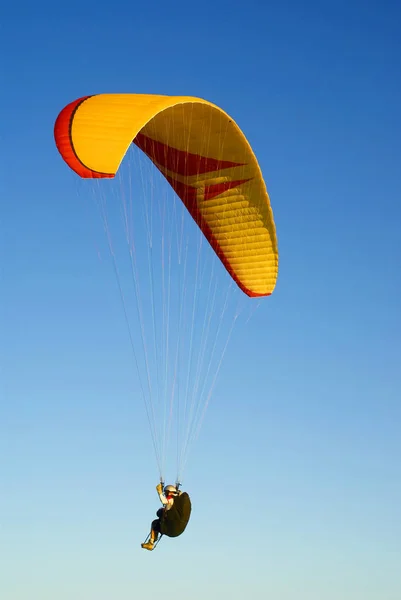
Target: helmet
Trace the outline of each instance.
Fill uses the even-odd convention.
[[[164,487],[164,493],[168,495],[177,495],[177,490],[175,486],[171,485],[168,485]]]

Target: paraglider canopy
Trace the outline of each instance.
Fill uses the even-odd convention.
[[[58,149],[69,166],[83,178],[113,178],[129,146],[133,142],[146,153],[174,189],[204,234],[232,278],[247,295],[252,297],[270,295],[275,287],[278,268],[278,254],[275,228],[269,199],[257,160],[244,135],[234,121],[220,108],[204,100],[192,97],[133,94],[103,94],[79,99],[64,107],[55,124],[55,138]]]
[[[62,110],[55,123],[55,141],[64,160],[82,179],[93,180],[91,188],[101,216],[117,281],[142,396],[144,401],[161,481],[164,481],[165,465],[170,440],[176,439],[177,481],[181,481],[191,445],[199,433],[238,314],[240,302],[252,297],[269,296],[275,288],[278,269],[278,252],[275,225],[266,186],[255,155],[241,130],[231,117],[220,108],[205,100],[189,96],[170,96],[139,94],[101,94],[77,99]],[[113,236],[118,216],[124,230]],[[141,165],[131,174],[131,156]],[[121,183],[125,169],[129,172],[128,186]],[[124,254],[129,268],[124,272],[125,263],[116,258]],[[127,160],[122,161],[130,147]]]

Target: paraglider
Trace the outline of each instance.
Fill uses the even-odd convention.
[[[180,491],[177,486],[169,485],[165,486],[163,491],[163,484],[159,483],[155,488],[163,505],[156,513],[157,517],[152,523],[150,533],[146,541],[141,544],[142,548],[151,551],[154,549],[159,540],[159,536],[176,537],[180,536],[185,530],[191,515],[191,502],[188,493]]]
[[[228,307],[237,285],[242,296],[253,298],[269,296],[275,288],[278,270],[278,252],[276,232],[270,201],[258,162],[245,136],[230,116],[217,106],[203,99],[187,96],[170,96],[139,94],[101,94],[81,98],[67,105],[58,116],[54,130],[56,145],[67,165],[83,179],[114,179],[131,144],[150,160],[175,192],[175,199],[193,219],[178,219],[178,209],[153,192],[144,194],[145,230],[139,230],[139,238],[148,243],[148,248],[142,255],[137,252],[135,231],[139,222],[133,215],[137,197],[129,192],[129,205],[124,198],[122,213],[136,301],[138,326],[135,335],[129,317],[127,295],[123,293],[118,266],[114,265],[130,339],[160,475],[160,481],[164,481],[164,463],[172,427],[176,427],[177,453],[177,481],[182,481],[182,470],[186,464],[190,445],[197,436],[239,311],[236,306],[230,316]],[[152,526],[149,540],[141,546],[149,551],[155,547],[159,534],[175,538],[184,531],[191,514],[191,503],[188,494],[171,485],[163,489],[160,483],[157,488],[163,506]],[[188,250],[195,237],[193,227],[184,240],[183,225],[185,220],[197,225],[199,236],[195,252]],[[112,258],[116,260],[102,198],[100,206]],[[201,262],[202,239],[210,257],[210,265]],[[148,275],[149,295],[141,297],[140,285]],[[149,259],[148,274],[140,273],[141,264],[140,260]],[[155,217],[149,217],[147,209],[159,201]],[[141,169],[140,176],[147,186],[147,175]],[[169,227],[175,229],[168,243]],[[174,265],[181,270],[179,274],[173,273]],[[188,260],[194,255],[193,268]],[[229,281],[226,292],[222,286]],[[147,334],[146,319],[150,322]]]

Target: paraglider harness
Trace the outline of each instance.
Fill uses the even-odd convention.
[[[160,541],[164,534],[160,532],[159,533],[157,540],[154,542],[153,546],[153,550],[154,550]],[[149,533],[146,538],[144,542],[145,544],[149,542],[151,537],[151,533]],[[180,481],[179,483],[178,481],[175,485],[177,492],[178,492],[181,485]],[[162,485],[163,490],[164,488],[164,481],[161,480],[160,482]]]

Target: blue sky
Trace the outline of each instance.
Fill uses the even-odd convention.
[[[280,600],[397,600],[401,589],[401,460],[400,418],[401,378],[400,260],[401,246],[400,7],[394,2],[276,3],[250,1],[242,5],[207,0],[200,5],[180,2],[126,3],[58,6],[42,3],[1,9],[0,38],[0,149],[1,263],[0,362],[0,595],[8,600],[127,599],[146,593],[149,599],[171,592],[194,600],[253,597]],[[77,194],[77,183],[57,153],[53,139],[53,123],[62,106],[80,96],[103,92],[132,92],[193,95],[213,101],[233,116],[252,144],[264,174],[274,210],[280,248],[280,275],[274,296],[261,303],[249,323],[239,325],[228,349],[216,392],[186,473],[185,484],[193,499],[193,517],[184,537],[163,541],[155,554],[146,553],[139,548],[158,504],[154,488],[158,478],[142,403],[138,400],[127,337],[110,264],[98,258],[99,230]]]

